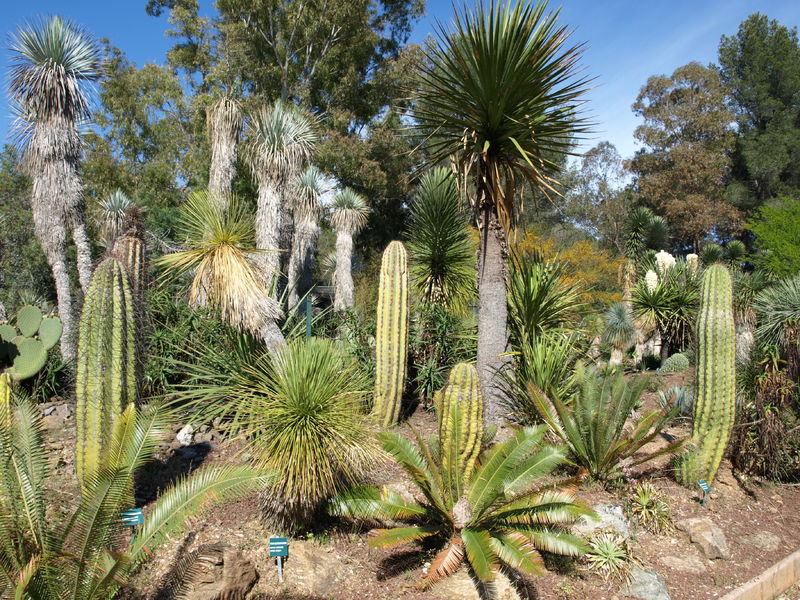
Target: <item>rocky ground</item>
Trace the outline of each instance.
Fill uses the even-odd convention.
[[[514,584],[501,577],[496,594],[500,600],[523,598],[542,600],[581,599],[618,600],[628,597],[650,600],[716,599],[797,549],[800,532],[800,488],[737,479],[724,462],[706,508],[699,505],[699,491],[686,490],[669,478],[666,458],[639,471],[637,477],[645,478],[667,494],[675,525],[666,535],[649,534],[628,519],[623,508],[627,489],[609,491],[590,483],[582,489],[579,497],[602,515],[600,524],[583,524],[584,533],[595,527],[606,527],[628,537],[638,562],[629,583],[603,579],[580,562],[547,557],[547,574]],[[178,580],[192,581],[185,597],[191,600],[277,599],[298,600],[373,600],[438,598],[443,600],[478,598],[471,581],[464,571],[426,592],[415,586],[429,559],[411,546],[388,550],[372,550],[367,546],[368,531],[338,522],[291,541],[283,584],[278,583],[275,561],[267,556],[267,540],[273,534],[260,523],[257,494],[217,510],[193,523],[189,534],[157,552],[125,597],[134,600],[165,600],[176,595]],[[137,503],[146,506],[166,483],[200,465],[220,461],[247,461],[239,444],[225,440],[225,433],[219,423],[178,426],[159,449],[159,458],[146,469],[136,490]],[[78,493],[77,486],[65,484],[73,479],[74,415],[69,403],[42,404],[48,440],[60,475],[51,479],[55,497],[50,510],[66,512]],[[404,493],[414,493],[400,470],[390,464],[376,471],[376,479]],[[426,434],[436,429],[434,415],[418,410],[400,430]],[[670,375],[661,382],[661,388],[682,383],[681,375]],[[657,395],[647,394],[644,408],[655,405]],[[668,432],[677,436],[685,433],[685,426],[677,425]],[[789,590],[783,600],[798,600],[800,593]]]

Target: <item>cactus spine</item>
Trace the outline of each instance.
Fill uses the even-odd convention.
[[[693,443],[695,456],[686,461],[685,470],[681,477],[685,484],[692,484],[701,478],[711,484],[715,476],[733,429],[736,408],[735,393],[735,328],[732,303],[732,282],[730,274],[724,266],[716,264],[707,268],[704,275],[700,309],[697,325],[696,396],[694,407]]]
[[[392,241],[383,253],[380,275],[378,304],[377,310],[376,349],[376,377],[373,407],[373,414],[384,427],[393,425],[398,422],[406,375],[407,346],[408,336],[408,275],[406,250],[401,242]]]
[[[446,387],[435,394],[435,406],[437,415],[440,447],[443,470],[456,486],[457,496],[460,496],[462,483],[469,480],[474,470],[481,448],[483,436],[483,403],[477,371],[474,366],[466,363],[459,363],[452,368]]]
[[[76,400],[77,441],[76,464],[78,477],[84,485],[88,478],[101,467],[101,458],[110,441],[116,421],[129,404],[135,403],[137,386],[135,377],[137,360],[136,351],[135,305],[127,272],[120,260],[110,257],[103,260],[95,271],[86,295],[79,328],[76,386]]]

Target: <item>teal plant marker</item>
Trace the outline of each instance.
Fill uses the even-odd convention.
[[[706,506],[707,494],[711,492],[712,490],[705,480],[699,480],[698,484],[702,491],[703,495],[701,501],[701,506]]]
[[[288,556],[288,540],[284,537],[269,538],[269,556],[277,558],[279,584],[283,582],[283,558]]]
[[[144,517],[143,512],[141,508],[135,508],[123,511],[121,515],[121,522],[127,526],[134,527],[144,524]]]

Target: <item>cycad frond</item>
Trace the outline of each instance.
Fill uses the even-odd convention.
[[[341,231],[353,234],[357,233],[366,225],[369,212],[369,208],[366,199],[350,188],[345,188],[342,192],[338,193],[334,198],[330,207],[332,211],[331,218],[331,224],[336,231]]]

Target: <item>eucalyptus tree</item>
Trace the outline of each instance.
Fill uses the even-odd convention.
[[[302,296],[309,292],[312,286],[312,275],[316,242],[319,235],[320,201],[320,196],[327,191],[325,178],[318,168],[311,165],[299,175],[294,187],[294,192],[290,198],[290,208],[294,216],[295,224],[287,277],[289,294],[289,306],[295,305]]]
[[[22,167],[31,179],[31,202],[35,231],[53,273],[58,297],[59,312],[64,328],[62,339],[62,354],[67,361],[74,358],[73,319],[73,302],[66,256],[67,230],[71,231],[77,250],[78,275],[83,289],[87,290],[91,275],[91,250],[86,228],[83,189],[78,173],[82,147],[82,138],[79,127],[89,116],[90,110],[86,84],[98,78],[100,66],[99,50],[90,35],[78,26],[57,16],[21,26],[10,38],[11,66],[9,85],[11,100],[19,116],[16,122],[18,139],[22,148]]]
[[[487,416],[491,421],[499,421],[500,401],[499,370],[506,361],[506,253],[508,236],[521,205],[521,188],[525,183],[547,195],[553,189],[558,171],[557,158],[568,153],[575,137],[587,130],[578,108],[588,83],[577,76],[581,46],[568,44],[569,30],[558,23],[558,11],[548,13],[544,2],[519,1],[493,2],[488,6],[479,0],[473,12],[455,13],[452,31],[439,29],[436,41],[426,49],[413,112],[425,140],[431,163],[454,160],[459,172],[469,179],[472,200],[477,213],[480,236],[478,267],[479,287],[478,336],[477,362],[485,395]]]
[[[243,118],[241,107],[238,101],[229,95],[223,95],[207,109],[206,115],[207,121],[207,127],[211,149],[211,160],[209,173],[208,190],[224,207],[228,195],[232,193],[233,180],[236,173],[236,163],[239,139],[242,130]]]
[[[335,291],[334,310],[339,311],[346,310],[352,307],[354,302],[354,289],[352,273],[353,236],[366,225],[369,212],[369,208],[365,199],[353,190],[346,187],[342,192],[336,195],[331,206],[332,210],[331,223],[337,233],[334,281]]]
[[[258,186],[258,196],[256,218],[256,244],[259,249],[280,250],[280,230],[288,200],[288,194],[295,179],[310,157],[317,140],[312,119],[293,105],[277,102],[273,105],[263,107],[250,115],[245,156]],[[280,255],[276,252],[262,253],[259,260],[268,280],[280,273]]]

